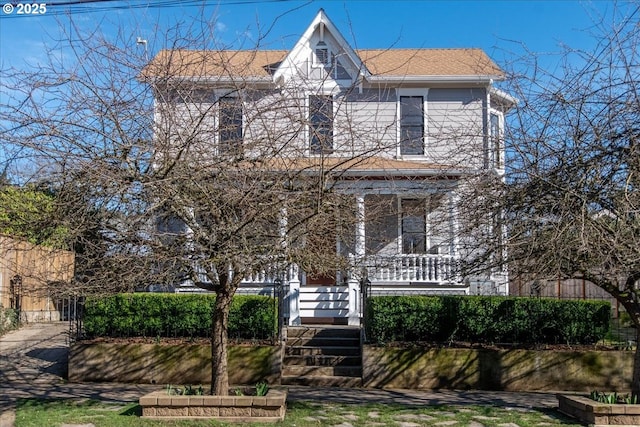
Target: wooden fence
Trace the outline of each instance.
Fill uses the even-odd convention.
[[[0,235],[0,305],[6,308],[12,308],[19,311],[21,320],[27,322],[60,320],[63,300],[67,297],[67,293],[74,273],[74,253],[69,251],[57,250],[36,245],[9,237]]]

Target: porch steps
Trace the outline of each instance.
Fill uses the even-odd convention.
[[[362,361],[360,337],[360,329],[356,327],[318,326],[304,326],[300,327],[288,327],[283,359],[281,380],[283,385],[299,385],[333,387],[359,387],[362,383]]]

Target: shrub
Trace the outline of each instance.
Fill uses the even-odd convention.
[[[0,304],[0,335],[17,328],[19,323],[18,314],[16,310],[9,308],[5,308]]]
[[[212,311],[216,295],[207,294],[185,295],[176,294],[134,293],[95,298],[88,298],[85,304],[84,323],[84,332],[87,337],[168,337],[207,338],[211,337]],[[274,336],[276,324],[276,316],[273,298],[262,296],[235,296],[231,305],[229,319],[229,337],[244,339],[268,339]]]
[[[421,341],[440,342],[454,340],[478,343],[557,344],[592,344],[605,337],[609,328],[610,304],[605,301],[588,301],[478,296],[386,296],[369,298],[367,302],[366,333],[369,341],[378,344],[393,341]]]

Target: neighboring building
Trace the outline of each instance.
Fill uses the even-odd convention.
[[[504,73],[481,49],[394,49],[354,50],[322,9],[291,50],[212,51],[166,50],[159,52],[146,71],[150,75],[162,70],[174,86],[198,88],[201,103],[210,106],[212,128],[206,156],[247,154],[243,142],[270,130],[297,141],[298,154],[295,165],[312,165],[320,158],[325,166],[349,165],[340,175],[338,189],[354,198],[358,223],[352,233],[352,242],[338,241],[335,249],[353,260],[353,267],[365,272],[371,294],[421,293],[426,294],[508,294],[508,277],[504,270],[477,277],[459,277],[455,267],[465,249],[459,234],[459,189],[467,177],[487,172],[503,176],[505,154],[502,139],[505,113],[512,107],[515,99],[495,88],[493,83],[504,79]],[[355,323],[360,309],[358,298],[362,289],[358,281],[341,276],[311,277],[294,268],[288,286],[291,305],[290,324],[322,317],[349,317],[349,323]],[[267,276],[245,280],[245,290],[267,292],[272,280]],[[275,102],[276,97],[292,97],[286,116],[263,108]],[[188,114],[190,106],[174,102],[173,107]],[[313,303],[324,299],[324,306]],[[355,155],[359,161],[349,162]]]
[[[75,256],[73,252],[48,248],[32,244],[28,242],[0,235],[0,306],[17,310],[21,321],[28,322],[57,321],[68,315],[68,302],[62,297],[73,277]]]

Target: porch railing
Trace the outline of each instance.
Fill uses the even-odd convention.
[[[385,256],[373,256],[365,258],[365,266],[369,280],[375,283],[419,282],[440,283],[446,283],[457,282],[458,278],[456,274],[457,266],[457,257],[450,255],[420,254],[401,254],[403,255]]]

